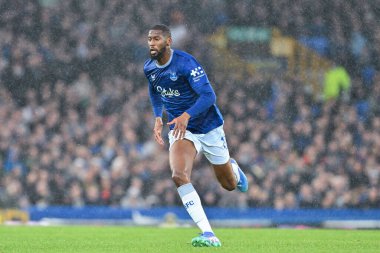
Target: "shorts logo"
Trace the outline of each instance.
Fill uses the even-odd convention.
[[[226,149],[227,149],[227,146],[226,141],[224,137],[221,137],[221,140],[223,144],[223,148]]]
[[[170,73],[170,78],[172,81],[176,81],[178,78],[178,77],[175,72],[174,73]]]
[[[192,72],[190,74],[193,78],[194,82],[196,82],[200,80],[200,78],[204,76],[205,74],[205,73],[201,67],[199,66],[197,67],[190,71]]]

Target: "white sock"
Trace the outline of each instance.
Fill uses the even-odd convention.
[[[240,174],[239,172],[237,163],[231,162],[232,167],[234,175],[235,175],[236,180],[237,184],[240,180]]]
[[[202,232],[202,233],[207,232],[213,232],[206,215],[202,206],[200,198],[196,191],[191,183],[188,183],[177,188],[179,194],[181,198],[185,208],[191,217],[192,219],[197,225]]]

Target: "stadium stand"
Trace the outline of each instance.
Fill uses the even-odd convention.
[[[171,181],[166,151],[157,147],[151,136],[153,122],[142,66],[147,55],[146,44],[146,31],[152,24],[164,22],[172,26],[174,39],[178,38],[177,46],[194,54],[204,66],[218,94],[218,103],[225,116],[225,129],[233,155],[247,172],[251,186],[248,194],[224,194],[217,182],[209,179],[214,177],[204,158],[199,157],[193,177],[204,205],[211,207],[270,207],[278,210],[301,208],[380,208],[380,85],[380,50],[379,1],[340,0],[328,1],[264,1],[208,1],[194,0],[188,5],[178,1],[100,0],[37,1],[5,0],[0,2],[0,208],[20,208],[58,206],[90,206],[135,207],[174,206],[181,204]],[[210,40],[220,29],[233,26],[246,26],[276,29],[326,61],[331,62],[345,69],[349,76],[349,89],[338,90],[338,95],[330,99],[323,99],[308,89],[307,79],[296,71],[280,71],[283,67],[281,56],[274,61],[281,63],[281,69],[268,73],[255,67],[244,69],[227,61]],[[242,49],[246,56],[254,56],[256,52]],[[234,52],[233,44],[228,44],[228,53]]]

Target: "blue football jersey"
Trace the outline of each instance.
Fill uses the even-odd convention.
[[[204,70],[194,57],[187,53],[177,50],[172,50],[172,54],[170,60],[164,65],[158,65],[156,61],[151,59],[147,60],[144,65],[144,71],[149,83],[149,92],[154,109],[154,113],[156,117],[162,117],[163,106],[168,114],[169,121],[179,116],[193,106],[196,102],[204,88],[212,89],[211,85]],[[190,131],[195,134],[204,134],[223,124],[223,118],[215,103],[195,116],[191,115],[187,128]],[[172,124],[171,129],[174,127]]]

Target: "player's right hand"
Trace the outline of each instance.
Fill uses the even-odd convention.
[[[162,133],[163,124],[162,119],[161,117],[157,117],[155,121],[154,130],[153,128],[154,135],[154,139],[155,137],[156,142],[162,146],[164,145],[164,141],[163,141],[161,133]]]

